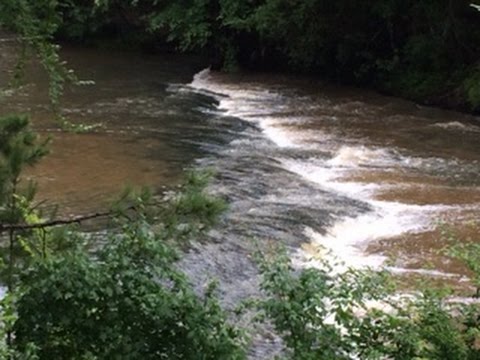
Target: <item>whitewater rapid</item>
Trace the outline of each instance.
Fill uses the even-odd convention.
[[[264,141],[273,143],[278,151],[265,150],[265,156],[272,158],[278,166],[309,183],[308,193],[295,195],[299,202],[315,196],[314,192],[327,192],[363,205],[363,210],[337,214],[333,213],[329,225],[316,228],[304,223],[302,232],[321,254],[332,256],[348,267],[371,267],[378,268],[385,264],[387,258],[380,254],[368,254],[366,250],[369,244],[380,239],[396,238],[401,235],[426,232],[434,227],[441,213],[460,208],[454,204],[409,204],[396,201],[381,201],[374,196],[379,192],[403,185],[347,180],[348,176],[366,169],[397,171],[434,166],[436,159],[418,158],[404,154],[395,149],[353,141],[347,134],[342,136],[303,125],[315,121],[321,107],[328,108],[329,104],[318,104],[305,97],[290,93],[284,88],[269,87],[262,84],[229,82],[221,78],[217,78],[207,69],[197,74],[189,86],[191,90],[213,96],[218,101],[217,112],[225,117],[239,118],[256,126],[264,137]],[[299,248],[294,258],[299,265],[315,265],[318,260],[312,252]],[[325,116],[322,112],[317,121],[338,122],[335,115]],[[342,109],[342,104],[331,105],[334,110],[345,112],[351,104]],[[435,125],[442,128],[461,127],[455,123]],[[284,202],[288,203],[291,194],[284,193]],[[233,145],[228,151],[238,151]],[[272,172],[271,177],[279,176]],[[323,204],[315,204],[321,208]]]

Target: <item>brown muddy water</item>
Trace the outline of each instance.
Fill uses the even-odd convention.
[[[35,179],[39,184],[38,200],[47,205],[59,204],[62,214],[77,214],[89,212],[105,206],[127,185],[152,187],[156,189],[174,186],[180,182],[183,170],[201,153],[196,139],[195,126],[202,126],[196,118],[205,116],[195,110],[200,97],[177,95],[167,89],[173,83],[188,83],[199,67],[196,60],[171,56],[156,57],[122,53],[100,52],[92,50],[67,48],[62,51],[63,57],[81,80],[93,80],[95,84],[69,88],[62,100],[62,112],[71,123],[102,126],[91,133],[73,133],[60,130],[49,107],[47,80],[43,71],[36,64],[29,67],[26,77],[29,81],[14,95],[1,98],[2,114],[13,112],[28,113],[31,117],[34,128],[43,136],[52,136],[51,154],[35,168],[28,171],[27,178]],[[0,64],[0,84],[6,86],[11,62],[7,55],[13,48],[4,46]]]
[[[47,109],[45,79],[33,72],[34,82],[26,85],[18,95],[2,99],[2,113],[18,110],[31,113],[35,127],[43,134],[54,135],[52,154],[28,175],[40,183],[39,199],[60,204],[66,213],[82,213],[96,208],[110,199],[127,183],[152,186],[156,189],[177,184],[186,166],[214,168],[217,173],[210,190],[228,199],[230,206],[220,225],[210,233],[211,241],[193,246],[180,263],[200,289],[211,278],[218,278],[224,306],[233,307],[241,300],[258,294],[258,274],[250,258],[253,239],[266,243],[282,243],[290,249],[296,265],[314,267],[325,253],[342,261],[346,266],[379,268],[385,266],[398,273],[433,276],[439,282],[464,282],[468,274],[462,266],[439,251],[448,244],[443,234],[447,226],[458,234],[456,241],[478,240],[480,196],[480,119],[457,113],[417,106],[413,103],[363,90],[330,86],[309,79],[257,74],[228,75],[198,70],[197,63],[188,58],[144,56],[79,49],[65,49],[64,55],[81,79],[95,80],[95,85],[72,89],[65,95],[63,107],[70,119],[88,124],[102,123],[104,127],[88,134],[75,134],[59,131]],[[277,337],[261,334],[262,340],[252,350],[252,358],[262,358],[278,349]],[[10,57],[3,51],[2,68]]]
[[[219,101],[218,116],[239,118],[252,126],[226,147],[215,160],[205,161],[216,167],[223,177],[218,181],[217,190],[233,199],[230,217],[238,223],[234,230],[291,245],[296,263],[301,266],[316,265],[318,256],[328,254],[348,266],[378,268],[386,265],[394,272],[432,275],[439,278],[464,280],[467,271],[440,251],[449,244],[444,234],[447,230],[458,234],[456,241],[474,241],[478,236],[480,197],[480,120],[472,116],[419,106],[413,103],[363,90],[322,85],[309,80],[265,75],[223,75],[206,70],[196,75],[190,86],[198,91],[209,92]]]

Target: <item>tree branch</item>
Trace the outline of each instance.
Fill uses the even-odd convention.
[[[63,225],[79,224],[85,221],[104,217],[108,217],[112,216],[116,212],[112,211],[106,212],[99,212],[91,214],[75,217],[67,219],[58,219],[40,223],[32,224],[0,224],[0,234],[6,231],[32,230],[37,229],[41,229]],[[126,210],[134,210],[138,207],[132,206],[125,209]]]

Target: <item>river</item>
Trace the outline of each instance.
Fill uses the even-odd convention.
[[[315,265],[316,257],[329,253],[349,266],[381,266],[387,260],[392,271],[419,273],[450,277],[465,275],[454,262],[437,253],[446,243],[440,234],[444,223],[461,238],[476,235],[480,197],[480,123],[477,118],[453,112],[423,107],[410,102],[359,89],[334,87],[307,80],[268,75],[224,75],[205,70],[197,74],[187,90],[211,95],[219,101],[215,117],[248,123],[248,128],[238,132],[237,138],[208,158],[199,161],[218,170],[221,178],[216,185],[219,192],[231,200],[235,231],[292,245],[297,262]]]
[[[75,134],[60,131],[51,120],[47,105],[45,79],[33,71],[34,80],[12,99],[3,99],[3,111],[30,111],[37,130],[54,136],[52,154],[29,175],[40,184],[39,199],[60,204],[64,213],[75,214],[90,211],[112,198],[125,183],[153,186],[156,190],[177,185],[186,167],[213,168],[217,174],[210,190],[228,199],[230,206],[219,227],[210,232],[210,242],[195,245],[182,261],[182,265],[199,286],[212,278],[219,279],[224,305],[233,307],[240,300],[257,293],[258,276],[250,257],[253,240],[287,245],[297,266],[313,266],[326,254],[340,260],[345,266],[378,268],[387,265],[392,271],[403,274],[421,274],[460,284],[468,274],[460,265],[439,252],[446,244],[440,225],[444,221],[462,239],[477,236],[480,204],[480,119],[459,113],[419,106],[413,103],[360,89],[332,86],[312,79],[268,74],[223,74],[201,69],[201,61],[177,56],[138,55],[68,48],[63,53],[80,78],[95,81],[95,85],[76,88],[66,93],[63,105],[69,119],[89,124],[102,123],[103,127],[91,133]]]

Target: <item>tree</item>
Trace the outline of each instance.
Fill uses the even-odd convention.
[[[14,347],[22,352],[34,345],[39,359],[215,359],[245,359],[242,332],[228,322],[226,315],[219,305],[211,286],[202,297],[195,294],[187,279],[174,265],[176,254],[143,218],[133,222],[127,222],[118,234],[110,234],[106,245],[93,257],[79,247],[65,254],[57,254],[44,261],[35,262],[23,276],[24,291],[18,302],[18,318],[14,326],[15,339]]]
[[[166,243],[180,237],[184,241],[210,223],[224,204],[202,192],[205,182],[202,177],[191,176],[184,193],[174,198],[161,213],[170,215],[162,227],[158,222],[155,228],[148,223],[144,205],[136,202],[133,220],[111,230],[106,244],[92,254],[84,244],[85,237],[73,229],[49,229],[56,221],[44,222],[33,205],[35,185],[23,183],[21,176],[26,166],[33,166],[47,154],[47,140],[41,142],[31,130],[27,116],[10,115],[0,118],[0,238],[7,232],[8,244],[5,251],[7,294],[2,300],[1,333],[5,335],[5,341],[0,348],[1,357],[12,359],[39,359],[64,358],[93,359],[118,358],[241,359],[245,357],[242,332],[229,323],[216,298],[213,285],[205,294],[196,294],[184,275],[175,268],[176,251]],[[39,56],[51,79],[50,96],[55,109],[65,80],[69,75],[57,54],[57,48],[50,43],[58,23],[57,2],[42,3],[25,1],[7,1],[0,4],[0,25],[16,32],[23,45],[21,59],[17,68],[15,81],[21,81],[23,63],[31,51]],[[186,233],[185,226],[179,227],[179,222],[190,224]],[[59,244],[69,244],[66,248]]]
[[[35,193],[35,187],[33,183],[29,183],[22,191],[21,187],[26,185],[21,183],[21,174],[26,166],[33,166],[47,154],[47,147],[48,139],[42,142],[39,141],[37,136],[33,133],[29,127],[29,119],[25,116],[12,115],[0,118],[0,224],[19,224],[27,221],[28,217],[32,214],[32,210],[30,206]],[[18,241],[19,235],[13,229],[8,231],[9,242],[7,254],[8,271],[7,280],[8,291],[12,292],[15,284],[15,252],[18,245]]]
[[[96,251],[87,251],[95,237],[88,237],[72,228],[53,234],[37,218],[38,227],[31,226],[27,214],[31,213],[30,201],[19,202],[18,184],[23,166],[35,164],[45,153],[44,146],[36,145],[36,138],[28,128],[27,118],[11,117],[1,122],[2,157],[3,201],[1,229],[9,229],[10,246],[7,250],[8,268],[8,296],[2,300],[2,323],[6,328],[6,343],[0,352],[9,358],[62,359],[107,359],[111,358],[132,359],[142,358],[149,359],[245,359],[244,333],[229,322],[215,295],[215,287],[211,283],[204,294],[196,294],[185,275],[174,266],[178,255],[172,243],[181,244],[213,222],[224,203],[204,193],[207,175],[190,175],[183,192],[158,208],[151,208],[147,202],[148,192],[133,196],[134,205],[116,205],[117,217],[105,240],[95,243]],[[61,250],[35,251],[37,237],[33,229],[41,229],[49,242],[58,241],[71,245]],[[157,217],[167,215],[164,222]]]
[[[47,152],[46,145],[48,141],[39,142],[37,136],[29,129],[29,119],[25,116],[11,115],[0,118],[0,225],[9,224],[17,224],[25,222],[32,215],[31,202],[34,196],[35,188],[31,182],[22,191],[21,187],[25,186],[21,181],[22,170],[27,166],[34,166]],[[20,239],[23,235],[11,229],[8,233],[8,242],[6,251],[1,253],[4,266],[3,271],[8,293],[2,301],[2,308],[4,312],[2,318],[2,329],[5,333],[7,347],[3,354],[7,353],[11,350],[12,340],[12,331],[11,327],[15,317],[13,301],[16,290],[18,272],[17,255],[20,248]],[[0,227],[0,239],[4,234]]]
[[[135,206],[118,207],[118,216],[134,208],[134,213],[125,218],[132,219],[110,230],[106,244],[93,253],[87,251],[85,236],[72,229],[52,234],[46,225],[41,227],[41,218],[32,216],[35,212],[31,205],[34,197],[32,184],[22,191],[21,171],[27,166],[34,166],[47,152],[46,147],[48,140],[41,142],[31,130],[27,116],[11,116],[0,118],[0,231],[7,229],[9,241],[5,254],[6,262],[7,295],[2,301],[2,323],[5,330],[6,342],[0,352],[7,358],[66,359],[150,358],[187,359],[241,359],[245,358],[243,333],[227,321],[227,317],[219,305],[212,285],[203,295],[196,294],[185,276],[175,268],[176,252],[169,243],[181,238],[183,242],[191,235],[199,233],[194,229],[211,225],[223,204],[203,192],[207,177],[203,175],[191,175],[183,193],[174,198],[161,209],[160,214],[170,214],[162,227],[157,220],[156,227],[150,224],[144,195],[137,197]],[[46,239],[72,245],[61,250],[48,251],[38,242]],[[42,236],[28,225],[39,223]],[[179,227],[180,222],[189,224],[189,232],[185,233],[185,226]]]

